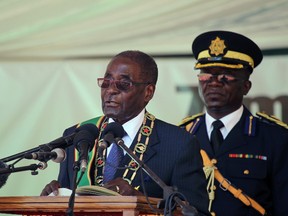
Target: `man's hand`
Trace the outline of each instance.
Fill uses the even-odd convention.
[[[105,184],[104,185],[105,188],[115,191],[120,194],[126,196],[143,196],[143,194],[137,190],[135,190],[132,186],[128,184],[129,183],[121,178],[117,178],[113,180],[112,180]]]
[[[45,186],[40,195],[41,196],[47,196],[51,193],[53,192],[53,193],[56,197],[58,194],[58,188],[62,187],[61,186],[59,182],[55,180],[52,181],[48,184]]]

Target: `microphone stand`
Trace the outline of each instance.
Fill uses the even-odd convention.
[[[37,175],[39,173],[36,171],[38,168],[43,170],[44,169],[47,167],[47,163],[45,162],[41,162],[38,164],[33,164],[26,166],[15,168],[14,166],[10,166],[10,164],[8,168],[6,168],[0,169],[0,175],[3,174],[18,172],[23,171],[32,170],[31,174],[33,175]]]
[[[76,191],[77,186],[79,183],[84,173],[85,172],[81,172],[81,175],[78,181],[77,180],[77,175],[80,169],[80,162],[79,160],[75,162],[73,166],[73,172],[74,170],[73,179],[72,192],[70,197],[69,200],[69,204],[68,208],[66,212],[68,216],[73,216],[74,214],[74,207]]]
[[[151,177],[163,190],[164,198],[164,200],[171,196],[171,195],[175,194],[175,190],[170,186],[167,186],[163,180],[158,177],[150,168],[133,153],[132,150],[127,147],[124,142],[121,138],[115,138],[115,140],[116,144],[120,146],[123,150],[125,150],[130,157]],[[178,197],[177,196],[173,196],[173,200],[181,207],[183,215],[188,216],[196,216],[198,215],[198,211],[192,206],[187,202],[185,202]],[[163,200],[161,206],[161,202],[157,205],[161,207],[163,204]]]
[[[40,151],[40,147],[37,147],[18,153],[11,156],[9,156],[5,158],[0,159],[0,160],[4,162],[8,162],[19,158],[24,157],[25,154],[33,153],[39,151]]]
[[[19,158],[23,158],[25,154],[28,154],[40,151],[43,152],[47,152],[51,151],[56,148],[65,148],[71,145],[72,145],[72,143],[73,139],[71,135],[70,136],[68,135],[69,136],[59,138],[53,141],[46,144],[41,144],[37,147],[31,148],[33,149],[26,150],[22,152],[0,159],[0,160],[4,162],[8,162]],[[66,141],[65,142],[65,143],[62,142]]]

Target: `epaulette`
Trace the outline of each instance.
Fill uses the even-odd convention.
[[[187,117],[182,120],[178,125],[179,127],[184,126],[193,121],[197,118],[197,117],[202,116],[205,114],[203,113],[200,113],[190,116]]]
[[[271,124],[275,124],[285,128],[288,129],[288,125],[276,117],[272,115],[269,115],[264,112],[257,112],[256,115],[261,119],[259,120],[263,120],[263,121]]]

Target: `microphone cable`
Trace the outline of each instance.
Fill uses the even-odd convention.
[[[144,178],[142,166],[138,167],[140,168],[140,174],[141,184],[143,189],[143,193],[147,202],[148,205],[153,212],[153,213],[157,215],[161,214],[161,210],[159,210],[154,207],[153,206],[150,201],[149,198],[149,197],[146,190],[144,182]]]
[[[163,214],[163,216],[172,216],[173,211],[175,210],[177,206],[177,201],[176,203],[175,199],[179,199],[189,206],[187,208],[186,210],[185,207],[181,206],[180,206],[182,210],[182,214],[185,216],[197,216],[198,214],[197,210],[194,210],[194,208],[190,206],[184,194],[181,193],[176,190],[170,194],[167,198],[164,197],[165,201],[163,209],[164,209],[164,213],[160,210],[155,208],[151,203],[145,187],[144,180],[144,176],[142,167],[141,164],[139,168],[140,174],[141,184],[144,196],[145,196],[148,206],[149,206],[153,213],[159,215],[159,214]],[[164,190],[163,188],[163,192],[164,194]]]
[[[177,205],[174,199],[176,197],[180,198],[182,201],[186,202],[187,200],[185,196],[181,193],[177,192],[173,192],[173,193],[169,195],[165,201],[164,211],[163,215],[165,216],[168,215],[166,216],[170,216],[174,215],[172,213],[175,209]]]

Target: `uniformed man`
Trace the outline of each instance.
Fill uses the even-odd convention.
[[[195,67],[201,71],[198,75],[200,96],[205,106],[205,112],[185,119],[179,125],[196,136],[195,141],[200,143],[202,149],[201,152],[204,163],[204,169],[207,180],[207,187],[210,197],[210,204],[209,209],[213,215],[225,216],[266,215],[281,216],[288,215],[287,197],[288,193],[288,134],[287,125],[266,115],[260,114],[260,117],[254,116],[243,104],[243,97],[248,94],[251,86],[250,76],[255,68],[263,60],[262,52],[254,42],[245,36],[236,33],[225,31],[212,31],[198,35],[192,45],[192,51],[197,61]]]

